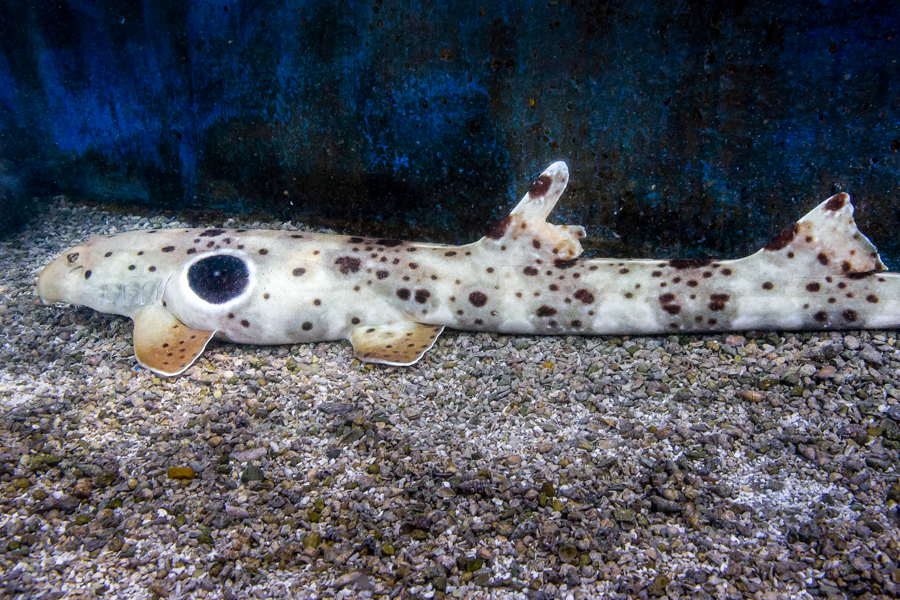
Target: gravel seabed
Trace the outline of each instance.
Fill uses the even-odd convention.
[[[348,342],[260,348],[215,342],[184,376],[165,380],[135,365],[131,320],[82,308],[40,305],[33,286],[40,268],[67,247],[91,236],[140,228],[189,226],[174,219],[113,213],[56,198],[30,228],[0,242],[0,596],[20,598],[375,598],[573,598],[681,597],[704,598],[888,597],[900,592],[898,449],[900,445],[900,346],[896,332],[779,333],[654,337],[520,337],[447,331],[418,365],[403,369],[366,365],[354,359]],[[296,228],[231,219],[199,225]]]

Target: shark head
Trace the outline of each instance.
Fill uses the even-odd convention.
[[[103,295],[102,288],[102,276],[95,277],[95,260],[92,260],[92,244],[84,244],[73,247],[50,263],[42,270],[38,279],[37,290],[41,299],[48,304],[57,302],[84,305],[96,305]]]
[[[213,307],[226,308],[243,294],[253,276],[253,265],[228,251],[203,253],[193,248],[179,253],[175,251],[185,235],[184,230],[141,230],[110,236],[99,236],[71,248],[44,268],[37,281],[37,293],[45,303],[60,302],[87,306],[98,311],[131,317],[135,323],[135,350],[140,363],[160,374],[172,375],[182,372],[195,360],[215,334],[215,329],[192,328],[180,321],[166,306],[171,302],[184,305],[186,314],[210,312]]]
[[[137,308],[148,303],[164,289],[168,276],[165,271],[138,259],[144,253],[136,249],[129,235],[122,236],[100,236],[71,248],[44,268],[38,277],[37,290],[40,297],[46,304],[58,302],[88,306],[99,311],[127,316],[131,316]]]

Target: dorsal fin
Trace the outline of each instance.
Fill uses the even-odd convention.
[[[859,278],[886,270],[873,244],[858,229],[853,217],[853,208],[848,193],[839,193],[826,200],[776,237],[754,256],[764,258],[770,262],[794,269],[814,268],[818,269],[827,268],[836,273],[852,278]]]
[[[568,184],[568,168],[564,162],[559,161],[552,164],[531,184],[527,193],[510,214],[493,228],[479,243],[490,248],[513,244],[539,254],[548,254],[555,258],[567,260],[577,258],[583,252],[579,240],[585,236],[584,228],[579,226],[553,225],[545,221]]]

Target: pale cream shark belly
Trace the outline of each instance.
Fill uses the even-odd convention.
[[[128,316],[135,320],[135,350],[140,363],[158,373],[174,376],[188,368],[215,334],[239,343],[280,344],[349,339],[359,359],[395,365],[413,365],[432,345],[444,327],[518,334],[647,334],[758,329],[896,328],[900,323],[900,275],[886,272],[873,245],[856,229],[848,196],[841,193],[825,201],[758,252],[739,260],[580,260],[582,227],[549,225],[545,220],[568,183],[566,164],[554,163],[534,182],[520,204],[482,240],[461,247],[346,236],[259,230],[191,229],[138,231],[96,238],[67,251],[42,271],[37,287],[42,300],[85,305],[99,311]]]

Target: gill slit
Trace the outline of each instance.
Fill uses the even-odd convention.
[[[155,301],[161,304],[163,300],[168,283],[172,276],[168,276],[160,282],[156,287],[155,292]]]

